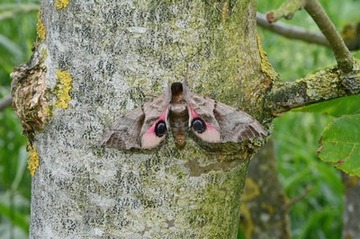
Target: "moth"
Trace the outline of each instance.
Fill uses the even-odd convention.
[[[206,142],[211,143],[241,142],[247,139],[257,137],[266,136],[267,132],[262,127],[256,120],[246,113],[204,96],[192,93],[186,84],[181,82],[175,82],[169,87],[164,94],[150,102],[146,102],[143,106],[132,111],[122,117],[113,124],[103,138],[103,145],[124,150],[133,149],[150,149],[159,145],[165,138],[170,128],[174,137],[176,146],[180,148],[184,147],[186,141],[186,137],[189,131],[197,137]]]

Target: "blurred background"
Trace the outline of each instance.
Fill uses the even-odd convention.
[[[319,160],[316,153],[321,132],[329,120],[329,116],[307,113],[287,113],[275,120],[273,135],[276,150],[277,166],[282,184],[288,197],[295,198],[307,191],[307,195],[293,205],[290,213],[292,238],[316,238],[337,239],[341,238],[344,187],[342,183],[339,171]],[[27,238],[29,223],[31,179],[27,167],[26,139],[22,134],[22,128],[14,112],[10,106],[3,106],[10,94],[10,74],[13,68],[28,61],[31,55],[31,50],[36,39],[36,18],[39,1],[24,0],[12,1],[0,0],[0,238]],[[318,70],[336,64],[331,50],[322,46],[287,39],[262,28],[258,27],[258,32],[271,63],[284,81],[292,81],[303,77]],[[360,0],[335,1],[327,0],[320,0],[336,27],[341,31],[346,25],[360,21]],[[286,23],[303,27],[314,32],[319,32],[317,27],[305,11],[299,11],[292,20]],[[284,0],[258,0],[258,11],[264,13],[279,6]]]
[[[4,239],[13,238],[28,238],[31,178],[27,168],[26,138],[22,134],[22,128],[14,112],[11,107],[0,107],[0,238]],[[10,95],[10,87],[11,81],[9,75],[15,66],[26,63],[29,59],[34,40],[36,39],[36,17],[39,1],[8,1],[0,0],[0,102],[5,103]]]

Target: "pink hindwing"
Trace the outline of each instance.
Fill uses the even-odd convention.
[[[207,122],[198,115],[191,105],[188,105],[189,121],[189,128],[191,128],[193,133],[198,137],[204,141],[212,143],[219,143],[220,141],[220,134],[219,132],[214,126]],[[204,132],[202,133],[198,133],[190,127],[193,121],[193,119],[194,119],[198,118],[202,119],[205,123],[206,127]]]
[[[166,135],[166,134],[160,137],[157,136],[155,132],[156,124],[157,126],[158,122],[162,121],[166,123],[166,125],[168,125],[167,121],[168,111],[169,111],[167,107],[156,121],[145,133],[142,137],[141,142],[141,148],[148,149],[150,149],[155,147],[158,145],[165,139]]]

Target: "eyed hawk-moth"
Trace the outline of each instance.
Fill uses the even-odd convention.
[[[104,146],[126,150],[134,148],[139,149],[150,149],[156,147],[164,140],[169,129],[171,129],[174,136],[176,145],[181,148],[185,145],[185,140],[189,131],[202,140],[209,143],[220,143],[233,142],[238,143],[250,138],[266,136],[267,132],[262,127],[256,120],[246,113],[204,96],[192,93],[184,82],[174,82],[167,90],[164,94],[123,116],[112,125],[103,138],[103,144]]]

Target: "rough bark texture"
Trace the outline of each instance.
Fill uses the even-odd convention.
[[[32,182],[31,222],[30,238],[236,238],[240,209],[239,203],[249,159],[261,142],[253,141],[242,145],[236,154],[212,152],[202,149],[189,138],[185,150],[177,150],[171,137],[158,149],[141,152],[123,152],[113,149],[103,149],[100,144],[104,130],[118,117],[161,92],[171,82],[187,79],[192,90],[232,105],[236,102],[246,111],[256,116],[261,116],[264,92],[268,86],[262,73],[256,37],[255,0],[242,1],[70,1],[42,1],[41,14],[42,36],[46,35],[41,45],[46,71],[47,98],[50,105],[49,122],[41,132],[36,132],[33,144],[41,161]]]
[[[343,73],[336,67],[321,70],[302,79],[296,80],[298,81],[275,84],[268,96],[268,103],[265,104],[274,115],[279,115],[292,109],[306,105],[346,96],[358,94],[360,93],[360,61],[356,59],[353,71],[347,74]]]
[[[343,216],[343,226],[342,239],[354,239],[359,237],[360,233],[359,214],[360,216],[360,202],[359,198],[360,192],[360,181],[359,177],[353,177],[343,174],[343,181],[345,184],[345,201],[344,205],[345,205]]]

